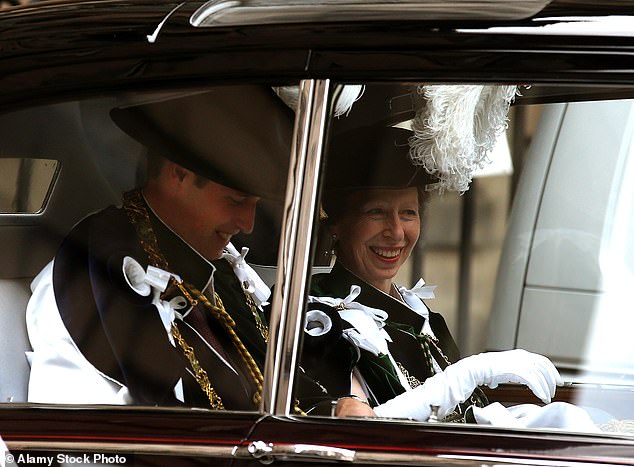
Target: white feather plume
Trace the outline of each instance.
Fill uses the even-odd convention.
[[[348,115],[354,103],[361,98],[365,89],[364,85],[344,85],[338,98],[335,106],[334,115],[335,117],[339,117],[344,115]]]
[[[427,85],[418,87],[418,92],[424,95],[427,104],[418,112],[412,123],[414,134],[410,140],[410,156],[413,164],[423,166],[429,173],[437,177],[439,181],[427,187],[428,190],[437,189],[441,193],[447,190],[465,192],[468,188],[474,172],[490,161],[488,155],[493,148],[499,135],[507,128],[507,116],[509,107],[517,92],[517,86],[481,85]]]
[[[299,86],[280,86],[278,87],[274,87],[272,88],[278,96],[289,108],[295,112],[296,110],[299,98]]]
[[[335,105],[334,116],[339,117],[343,115],[347,115],[356,101],[360,99],[363,94],[365,87],[362,85],[343,85]],[[281,87],[273,87],[273,89],[283,102],[294,111],[296,110],[299,98],[299,86],[283,86]]]

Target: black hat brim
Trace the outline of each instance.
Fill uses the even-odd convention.
[[[112,119],[122,130],[145,146],[153,153],[164,157],[205,178],[245,193],[271,199],[280,200],[284,195],[291,148],[294,114],[280,100],[269,87],[256,85],[229,85],[215,87],[207,91],[113,109],[110,114]]]

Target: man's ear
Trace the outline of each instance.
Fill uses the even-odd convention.
[[[173,187],[175,187],[182,184],[188,177],[193,175],[191,171],[169,160],[165,162],[163,169],[165,170],[165,175],[169,183]]]
[[[188,175],[188,170],[179,165],[175,164],[174,165],[174,174],[181,183]]]

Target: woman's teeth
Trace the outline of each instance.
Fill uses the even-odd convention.
[[[372,251],[376,254],[382,257],[388,258],[392,258],[396,257],[400,255],[402,249],[388,249],[376,248],[372,248]]]

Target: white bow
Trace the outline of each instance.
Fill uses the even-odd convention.
[[[437,286],[435,285],[426,285],[425,281],[421,277],[418,281],[410,291],[422,299],[434,299],[435,295],[434,293]]]
[[[318,337],[324,335],[328,333],[332,327],[332,321],[329,316],[325,313],[319,310],[310,310],[306,313],[305,324],[304,329],[306,333],[314,337]]]
[[[383,328],[388,315],[385,311],[379,309],[368,307],[355,301],[361,292],[361,288],[357,285],[352,285],[348,297],[342,298],[308,296],[308,303],[323,303],[339,311],[340,317],[354,327],[343,330],[345,337],[358,347],[373,353],[375,355],[388,354],[388,342],[391,342],[391,338]]]
[[[430,325],[429,324],[429,309],[421,299],[431,299],[435,298],[434,290],[436,289],[436,286],[426,286],[425,281],[421,278],[412,289],[408,289],[402,286],[397,286],[399,292],[410,309],[421,316],[425,319],[421,332],[430,336],[435,337]]]
[[[434,292],[437,286],[433,286],[425,285],[425,282],[421,277],[416,284],[410,289],[400,286],[398,286],[399,290],[402,293],[414,294],[421,299],[431,299],[435,298]]]
[[[177,281],[181,281],[180,277],[176,275],[148,264],[147,271],[144,271],[141,265],[133,257],[127,256],[123,259],[122,271],[125,279],[129,286],[138,294],[142,296],[148,296],[154,287],[158,293],[164,292],[172,275]]]
[[[269,288],[262,280],[252,267],[245,261],[246,256],[249,250],[247,247],[243,247],[239,254],[237,250],[230,242],[223,252],[222,257],[230,263],[236,276],[240,282],[244,291],[250,295],[258,307],[268,304],[268,299],[270,298],[271,292]]]
[[[181,279],[179,276],[150,265],[145,272],[141,265],[132,257],[124,256],[122,267],[123,275],[127,283],[134,292],[142,296],[149,296],[152,292],[152,303],[157,309],[163,325],[166,330],[171,342],[171,325],[175,318],[178,310],[185,308],[187,306],[187,302],[184,297],[177,296],[168,301],[160,300],[160,294],[165,291],[171,277],[181,283]],[[179,318],[182,318],[179,313]]]

